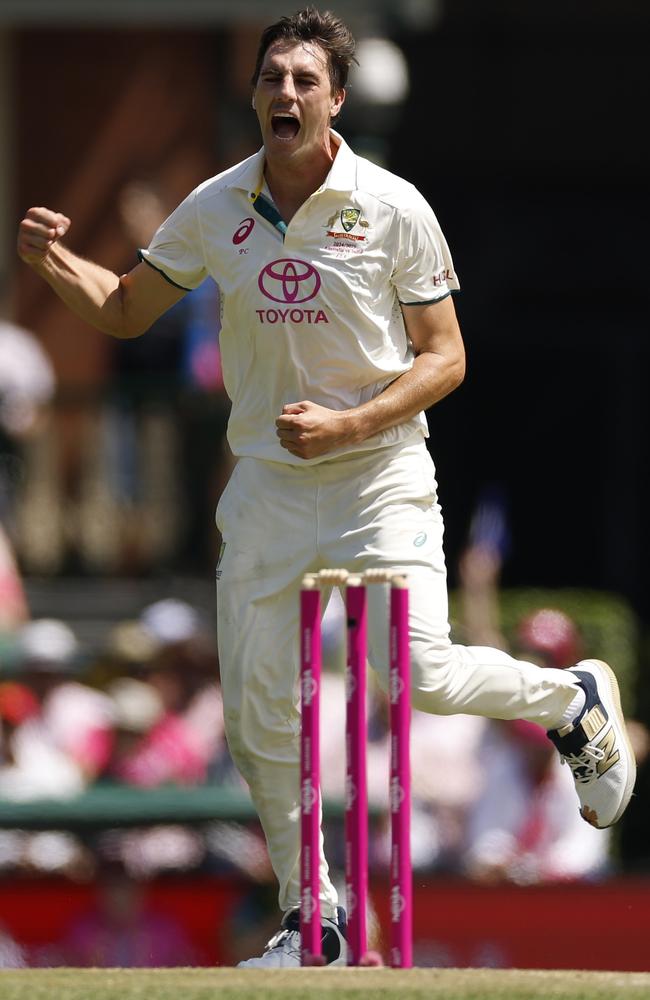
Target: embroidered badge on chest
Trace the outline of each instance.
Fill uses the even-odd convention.
[[[358,222],[361,213],[358,209],[348,208],[344,208],[340,214],[341,223],[345,232],[350,232]]]
[[[351,232],[356,229],[367,230],[370,226],[369,222],[363,218],[359,209],[346,207],[333,215],[327,220],[326,229],[327,237],[334,240],[334,244],[328,244],[327,249],[339,249],[347,244],[348,248],[351,244],[368,243],[368,237],[361,232]],[[336,227],[338,222],[341,228]]]

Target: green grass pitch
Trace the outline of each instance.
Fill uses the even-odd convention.
[[[218,969],[129,970],[82,970],[72,969],[0,971],[0,997],[4,1000],[230,1000],[248,998],[256,1000],[305,999],[349,1000],[368,997],[390,1000],[534,1000],[621,1000],[625,998],[650,999],[650,973],[500,970],[439,970],[429,969],[399,970],[385,969],[245,970]]]

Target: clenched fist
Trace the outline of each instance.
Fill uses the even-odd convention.
[[[41,207],[34,207],[29,209],[19,226],[17,244],[17,251],[22,260],[31,265],[36,265],[44,261],[54,243],[66,234],[71,224],[70,219],[60,213]]]
[[[335,411],[310,401],[303,401],[284,405],[282,413],[276,420],[276,433],[282,447],[297,457],[307,459],[322,456],[352,440],[349,411]]]

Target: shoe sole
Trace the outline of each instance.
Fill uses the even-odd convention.
[[[624,794],[619,809],[611,821],[599,829],[604,829],[615,824],[622,816],[632,796],[636,778],[636,762],[635,755],[628,737],[620,696],[620,690],[615,673],[605,661],[594,659],[588,659],[575,666],[579,668],[583,665],[588,665],[596,668],[597,681],[601,679],[607,682],[617,719],[619,729],[628,751],[629,769]]]

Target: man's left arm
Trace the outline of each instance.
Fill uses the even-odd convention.
[[[411,369],[397,378],[376,397],[352,409],[335,411],[309,401],[286,404],[276,422],[277,434],[283,447],[300,458],[309,459],[321,456],[345,445],[357,444],[382,431],[405,422],[436,403],[458,387],[465,375],[465,350],[451,295],[441,301],[424,305],[407,305],[402,308],[407,332],[416,355]]]

